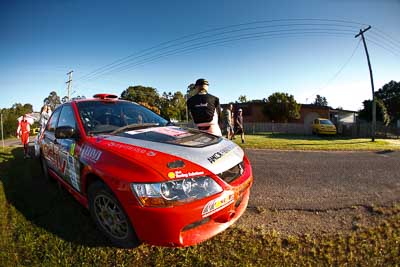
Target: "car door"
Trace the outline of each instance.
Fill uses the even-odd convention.
[[[81,144],[79,136],[79,131],[75,114],[73,107],[69,104],[65,104],[61,110],[57,125],[57,128],[62,127],[69,127],[74,128],[75,136],[70,138],[62,138],[56,139],[55,146],[57,146],[56,150],[58,154],[57,172],[59,176],[63,179],[79,192],[81,192],[80,171],[80,164],[78,155],[79,153]]]
[[[43,158],[46,162],[46,164],[48,168],[57,173],[58,163],[58,155],[57,151],[58,147],[55,145],[56,141],[55,135],[55,131],[61,110],[61,107],[55,110],[52,114],[47,125],[46,126],[41,142],[41,151]]]

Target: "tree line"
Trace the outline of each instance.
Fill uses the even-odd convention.
[[[195,92],[194,84],[190,84],[185,95],[181,91],[171,92],[164,92],[160,95],[156,88],[138,85],[134,86],[130,86],[121,93],[120,97],[123,99],[136,102],[150,109],[165,118],[181,121],[186,121],[186,100],[197,92]],[[264,104],[263,112],[267,117],[276,122],[286,122],[300,117],[300,112],[301,104],[297,103],[293,95],[281,92],[275,92],[266,98],[259,100],[249,100],[246,95],[240,95],[236,103],[260,102]],[[383,122],[387,125],[396,123],[400,118],[400,82],[391,81],[374,93],[377,100],[377,120]],[[16,103],[10,108],[4,108],[0,110],[3,117],[3,127],[5,136],[11,136],[15,135],[17,124],[17,118],[24,114],[33,112],[32,105]],[[66,97],[60,98],[54,90],[43,100],[43,104],[49,105],[53,111],[59,104],[67,101]],[[367,121],[371,121],[372,113],[372,100],[364,100],[363,107],[359,112],[359,119]],[[317,94],[313,104],[319,106],[328,106],[328,100],[324,97]]]

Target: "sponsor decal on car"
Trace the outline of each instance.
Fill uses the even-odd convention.
[[[80,182],[79,173],[79,163],[73,156],[69,155],[68,158],[68,168],[67,175],[70,179],[72,186],[78,191],[80,191],[80,187],[79,186]]]
[[[159,127],[155,128],[151,128],[135,130],[129,131],[125,133],[128,134],[132,135],[149,132],[153,132],[169,136],[174,137],[178,139],[186,137],[192,136],[193,134],[182,129],[178,127]]]
[[[157,153],[153,151],[151,151],[138,147],[126,144],[122,144],[113,142],[111,142],[106,145],[109,147],[113,147],[117,149],[125,149],[132,152],[141,154],[145,154],[150,157],[153,157],[157,155]]]
[[[219,197],[208,202],[204,207],[202,212],[202,216],[204,217],[212,214],[218,211],[226,206],[230,204],[234,201],[234,193],[232,192],[226,192],[226,194],[224,194]]]
[[[192,136],[193,134],[181,129],[177,127],[166,127],[162,128],[155,128],[151,131],[166,135],[171,136],[178,138],[189,137],[187,136]]]
[[[72,143],[70,148],[69,151],[70,155],[73,156],[75,155],[75,148],[76,144],[74,143]]]
[[[102,151],[96,149],[90,146],[86,145],[85,145],[82,150],[81,157],[84,159],[91,161],[95,163],[99,160],[102,154]]]
[[[215,153],[206,159],[211,163],[212,164],[213,164],[225,156],[235,148],[236,148],[236,145],[232,143],[219,151]]]
[[[186,178],[193,177],[197,176],[204,175],[204,172],[202,171],[184,172],[183,172],[179,170],[179,171],[170,172],[169,171],[168,176],[170,179],[181,178]]]

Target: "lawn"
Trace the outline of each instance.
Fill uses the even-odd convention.
[[[245,135],[246,143],[240,145],[245,148],[268,149],[293,150],[313,150],[336,151],[362,151],[375,150],[373,151],[382,150],[400,150],[400,140],[394,140],[376,139],[375,142],[371,142],[371,139],[361,138],[357,138],[353,139],[349,138],[325,136],[312,136],[281,134],[262,133],[254,135]],[[239,144],[240,142],[240,136],[236,136],[235,142]]]
[[[323,234],[315,236],[307,234],[296,236],[283,236],[274,230],[260,226],[256,228],[245,229],[234,226],[210,240],[196,246],[185,248],[166,248],[142,245],[135,249],[128,250],[111,247],[96,229],[89,216],[88,212],[54,182],[46,180],[42,177],[38,162],[34,160],[23,160],[22,148],[8,148],[0,154],[0,266],[208,266],[258,266],[291,265],[360,265],[394,266],[400,262],[400,206],[396,205],[388,208],[376,208],[373,212],[379,213],[382,218],[379,224],[369,228],[360,227],[348,233],[329,235]]]

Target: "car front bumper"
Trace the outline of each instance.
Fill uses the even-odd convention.
[[[161,208],[151,208],[134,205],[125,208],[125,209],[139,239],[144,242],[152,245],[178,247],[191,246],[206,240],[214,236],[223,231],[234,223],[243,214],[247,207],[250,193],[250,189],[253,182],[251,167],[239,180],[234,182],[236,185],[229,188],[220,193],[198,201],[175,207]],[[209,203],[219,199],[229,198],[231,196],[230,200],[224,205],[207,215],[203,215],[204,207]]]

